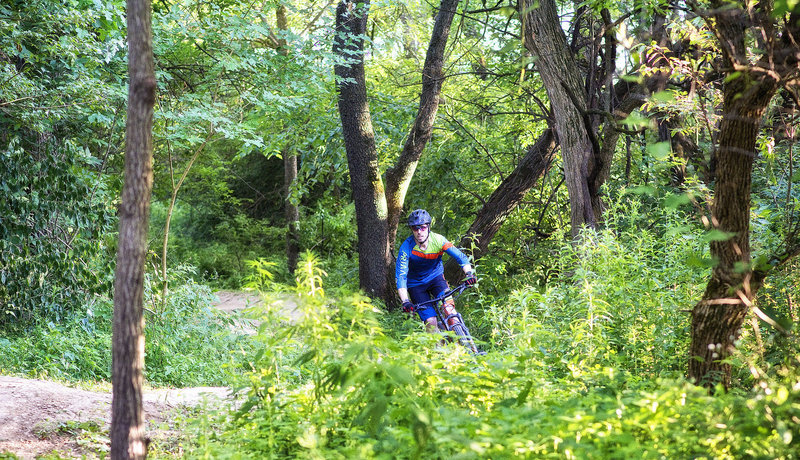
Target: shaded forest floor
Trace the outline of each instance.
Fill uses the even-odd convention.
[[[111,386],[107,384],[107,390],[86,390],[71,387],[55,382],[6,376],[0,376],[0,460],[10,453],[24,459],[31,459],[54,452],[65,458],[104,457],[108,450],[107,432],[110,424]],[[180,452],[181,433],[176,429],[174,421],[184,409],[192,407],[213,410],[224,409],[232,402],[227,399],[229,389],[224,387],[197,387],[178,389],[145,389],[143,405],[148,436],[163,449]],[[253,294],[229,291],[216,292],[219,299],[215,306],[224,311],[236,311],[258,303],[258,297]],[[296,315],[294,303],[287,300],[284,305],[287,314],[292,317]],[[246,334],[254,332],[250,327],[244,326]]]

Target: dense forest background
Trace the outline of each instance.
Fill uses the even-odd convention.
[[[219,457],[510,457],[797,458],[800,429],[800,356],[796,328],[800,298],[800,173],[794,152],[800,70],[800,25],[796,2],[672,1],[331,1],[156,0],[152,4],[152,43],[156,88],[153,124],[152,187],[144,278],[145,380],[152,385],[226,385],[247,390],[240,411],[198,421],[183,453]],[[0,11],[0,372],[76,381],[111,381],[113,293],[125,156],[129,71],[125,1],[6,0]],[[464,248],[476,265],[480,287],[459,299],[458,307],[488,355],[476,358],[457,346],[435,347],[437,339],[396,309],[392,257],[409,232],[402,221],[416,207],[434,215],[434,229]],[[227,327],[233,319],[211,309],[215,289],[259,289],[268,299],[296,295],[304,320],[290,325],[271,308],[247,313],[262,324],[255,336],[238,335]],[[152,455],[176,456],[176,446],[155,446]]]

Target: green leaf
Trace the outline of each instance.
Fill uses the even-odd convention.
[[[533,385],[533,381],[528,381],[527,385],[525,387],[520,393],[517,397],[515,403],[518,406],[522,405],[527,399],[530,393],[531,389]]]
[[[671,152],[671,144],[668,142],[660,142],[653,144],[647,144],[647,151],[651,156],[657,160],[662,161],[666,159],[670,156]]]
[[[508,6],[504,6],[499,9],[500,13],[508,18],[510,18],[518,12],[515,8]]]
[[[691,194],[688,192],[680,194],[668,194],[664,199],[664,206],[672,209],[676,209],[683,205],[687,204],[691,202]]]
[[[772,13],[773,17],[780,18],[791,12],[795,12],[798,7],[800,0],[775,0],[773,9]]]
[[[704,268],[702,269],[712,268],[717,265],[717,262],[712,259],[708,258],[699,257],[694,255],[687,257],[686,264],[691,267]]]
[[[652,186],[642,185],[634,187],[625,189],[624,192],[639,195],[655,195],[656,189]]]
[[[722,241],[726,241],[730,239],[737,234],[734,232],[727,232],[717,229],[714,229],[707,231],[703,238],[703,242]]]
[[[619,122],[624,125],[630,129],[638,129],[645,128],[649,127],[651,123],[650,119],[637,112],[634,112],[624,119]]]
[[[653,101],[661,103],[671,103],[675,101],[675,95],[673,91],[666,90],[664,91],[660,91],[655,93],[650,97]]]

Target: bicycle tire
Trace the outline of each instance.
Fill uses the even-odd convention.
[[[463,323],[459,322],[453,326],[452,330],[459,338],[459,342],[473,353],[478,354],[482,353],[478,349],[473,340],[466,327]]]

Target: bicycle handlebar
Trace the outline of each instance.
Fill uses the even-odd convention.
[[[444,292],[441,296],[430,300],[418,303],[413,306],[415,311],[421,307],[430,304],[434,304],[452,295],[458,296],[466,289],[473,286],[462,282],[456,287]]]

